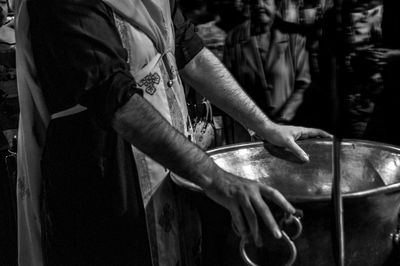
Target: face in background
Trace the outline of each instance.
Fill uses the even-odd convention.
[[[275,17],[276,11],[276,9],[275,0],[248,0],[248,3],[250,7],[250,16],[253,23],[262,26],[271,25]]]
[[[3,24],[7,21],[8,11],[8,7],[7,0],[0,0],[0,26],[5,25]]]
[[[374,6],[370,4],[368,5],[365,4],[357,6],[350,10],[349,17],[350,18],[349,25],[350,30],[348,34],[349,36],[348,41],[353,47],[357,47],[362,49],[365,46],[372,45],[376,42],[380,42],[382,35],[382,30],[381,26],[383,14],[383,5],[376,5]]]
[[[244,8],[245,6],[243,0],[208,0],[214,4],[212,6],[216,12],[220,17],[220,21],[219,26],[226,31],[230,31],[232,29],[236,26],[242,23],[247,18],[245,12]]]

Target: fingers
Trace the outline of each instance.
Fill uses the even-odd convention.
[[[374,49],[371,54],[372,54],[372,56],[376,58],[380,58],[382,59],[387,57],[387,54],[391,53],[390,52],[390,50],[386,48],[376,48],[378,49]]]
[[[385,65],[387,62],[389,58],[388,59],[388,54],[375,54],[373,59],[371,61],[376,64],[379,65]]]
[[[381,48],[383,47],[379,48],[380,47],[374,49],[375,53],[376,52],[384,53],[388,51],[388,49],[386,48]]]
[[[279,239],[283,236],[282,235],[281,231],[272,214],[269,208],[262,198],[260,197],[255,197],[252,199],[255,208],[257,212],[261,218],[263,222],[271,232],[274,236],[275,238]]]
[[[304,152],[304,150],[300,148],[300,146],[295,142],[296,141],[292,138],[288,140],[287,144],[287,148],[297,157],[301,160],[305,162],[309,162],[310,159],[309,158],[308,154]]]
[[[257,213],[261,218],[264,223],[274,236],[278,239],[282,237],[282,233],[271,212],[270,209],[265,202],[262,196],[271,200],[280,207],[286,212],[292,214],[296,212],[295,208],[290,204],[280,192],[275,189],[265,185],[260,184],[259,188],[261,193],[256,195],[250,199],[252,199],[252,203]]]
[[[328,138],[332,138],[333,136],[325,131],[321,130],[322,129],[310,128],[304,128],[301,130],[301,134],[300,139],[314,137]]]
[[[288,143],[287,144],[287,148],[292,151],[295,155],[303,161],[305,162],[309,162],[309,158],[308,154],[304,152],[304,150],[294,141],[298,139],[315,138],[319,137],[320,138],[332,138],[334,137],[330,134],[320,129],[312,128],[300,128],[300,134],[293,134],[298,136],[297,137],[297,138],[290,139]]]
[[[260,184],[260,192],[262,196],[271,200],[277,205],[285,211],[291,214],[295,214],[296,213],[296,209],[292,206],[290,202],[288,202],[284,196],[277,190],[273,188],[263,184]]]
[[[236,198],[236,202],[230,210],[231,210],[233,228],[236,234],[240,235],[242,238],[247,239],[250,234],[256,245],[261,247],[262,243],[262,239],[260,231],[260,226],[258,217],[260,217],[266,227],[270,230],[274,237],[278,239],[282,237],[281,231],[264,199],[267,198],[272,201],[284,211],[293,215],[296,211],[295,208],[288,202],[282,194],[275,189],[260,183],[255,182],[250,184],[248,183],[247,189],[241,190],[241,193],[237,194]]]
[[[386,58],[386,53],[375,53],[373,57],[374,60],[381,60]]]
[[[378,66],[384,66],[388,63],[387,62],[382,60],[378,60],[378,62],[376,62]]]
[[[241,212],[239,208],[235,208],[231,210],[232,221],[234,232],[238,234],[240,237],[244,239],[247,238],[248,233],[247,232],[246,226]]]
[[[247,237],[247,232],[246,228],[249,228],[250,232],[255,244],[258,246],[262,246],[262,240],[260,232],[260,226],[258,222],[258,217],[260,217],[266,227],[270,230],[274,237],[278,239],[282,237],[281,231],[272,214],[269,208],[265,202],[262,196],[270,199],[274,202],[286,212],[293,214],[295,213],[295,209],[283,196],[283,195],[273,188],[258,183],[257,188],[257,194],[255,191],[249,195],[240,195],[239,202],[243,215],[242,217],[240,211],[236,211],[236,214],[231,213],[238,232],[242,237]],[[247,222],[247,227],[245,226],[244,222]]]
[[[257,246],[261,246],[262,244],[261,237],[260,239],[259,227],[256,213],[250,201],[250,198],[245,195],[241,197],[240,202],[243,212],[246,218],[247,223],[254,242]]]
[[[391,59],[393,55],[393,51],[388,49],[386,49],[378,50],[378,49],[373,52],[373,57],[375,61],[378,65],[385,65]]]
[[[309,157],[295,141],[300,139],[315,138],[319,137],[320,138],[333,138],[333,136],[325,131],[320,129],[312,128],[299,127],[287,126],[281,126],[284,137],[282,142],[278,145],[284,146],[290,150],[294,155],[304,162],[309,162]]]

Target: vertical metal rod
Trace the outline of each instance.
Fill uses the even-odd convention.
[[[332,194],[332,198],[334,211],[336,243],[336,252],[335,256],[337,265],[341,266],[345,266],[345,252],[344,233],[343,210],[343,200],[341,190],[341,174],[340,159],[341,145],[341,141],[336,135],[333,140],[333,175]]]
[[[332,71],[331,83],[333,108],[332,112],[333,128],[334,134],[332,152],[332,167],[333,171],[332,190],[331,194],[332,200],[334,219],[334,233],[333,237],[334,257],[337,266],[345,266],[344,228],[343,219],[343,202],[341,190],[341,166],[340,168],[341,142],[340,117],[340,112],[339,93],[337,83],[337,68],[335,55],[333,55],[331,63]]]
[[[340,111],[340,94],[339,87],[337,83],[338,78],[337,65],[338,60],[337,59],[340,54],[341,43],[340,42],[342,34],[342,0],[334,0],[336,16],[335,22],[336,24],[335,40],[336,44],[332,56],[332,73],[331,82],[333,109],[332,119],[333,121],[333,128],[334,132],[332,156],[333,160],[332,162],[333,170],[332,193],[332,200],[334,212],[335,238],[334,236],[335,241],[334,246],[336,264],[340,266],[345,266],[345,242],[344,233],[343,210],[343,200],[341,190],[341,169],[340,165],[341,145],[341,131],[340,127],[341,125],[340,120],[341,116]]]

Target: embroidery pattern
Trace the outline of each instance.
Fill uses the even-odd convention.
[[[138,84],[140,87],[144,86],[145,88],[145,90],[148,94],[153,95],[156,91],[156,87],[153,85],[158,84],[159,84],[161,79],[158,73],[150,73],[147,75],[142,79],[140,81]]]
[[[24,180],[25,177],[20,177],[17,182],[18,194],[21,199],[24,200],[25,198],[30,196],[30,191]]]

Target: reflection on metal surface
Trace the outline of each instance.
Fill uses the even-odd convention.
[[[276,153],[279,157],[272,156],[265,147],[263,143],[253,143],[228,146],[213,150],[209,153],[222,168],[236,175],[262,182],[278,189],[295,207],[303,212],[302,220],[303,232],[298,238],[292,241],[297,249],[297,258],[293,265],[300,266],[336,266],[333,252],[331,227],[332,221],[331,191],[332,187],[332,140],[323,140],[317,139],[297,142],[310,156],[310,163],[295,162],[292,157],[285,159],[285,152]],[[342,140],[341,145],[341,190],[343,194],[345,264],[347,266],[354,266],[365,265],[371,266],[398,265],[398,261],[388,263],[389,257],[399,249],[394,245],[398,232],[398,215],[400,207],[400,148],[379,143],[353,140]],[[262,249],[257,249],[251,245],[246,245],[246,253],[251,257],[253,262],[259,265],[284,265],[288,257],[288,245],[275,240],[265,229],[262,236],[265,241]],[[202,190],[193,184],[176,177],[172,177],[178,184],[197,191]],[[269,204],[278,221],[280,209]],[[230,262],[233,266],[242,266],[245,262],[237,259]],[[240,238],[232,246],[240,246]]]
[[[210,155],[220,167],[236,175],[253,180],[258,180],[279,190],[291,201],[316,200],[330,199],[332,184],[332,173],[331,158],[332,140],[315,140],[299,141],[300,146],[310,155],[310,162],[305,164],[295,162],[272,156],[263,145],[269,145],[261,142],[228,146],[209,151]],[[342,144],[341,159],[341,169],[342,180],[341,189],[344,197],[358,197],[366,194],[377,193],[383,190],[390,190],[400,188],[400,149],[396,147],[373,142],[350,140],[344,140]],[[178,177],[172,177],[176,183],[191,189],[201,191],[199,187]]]

